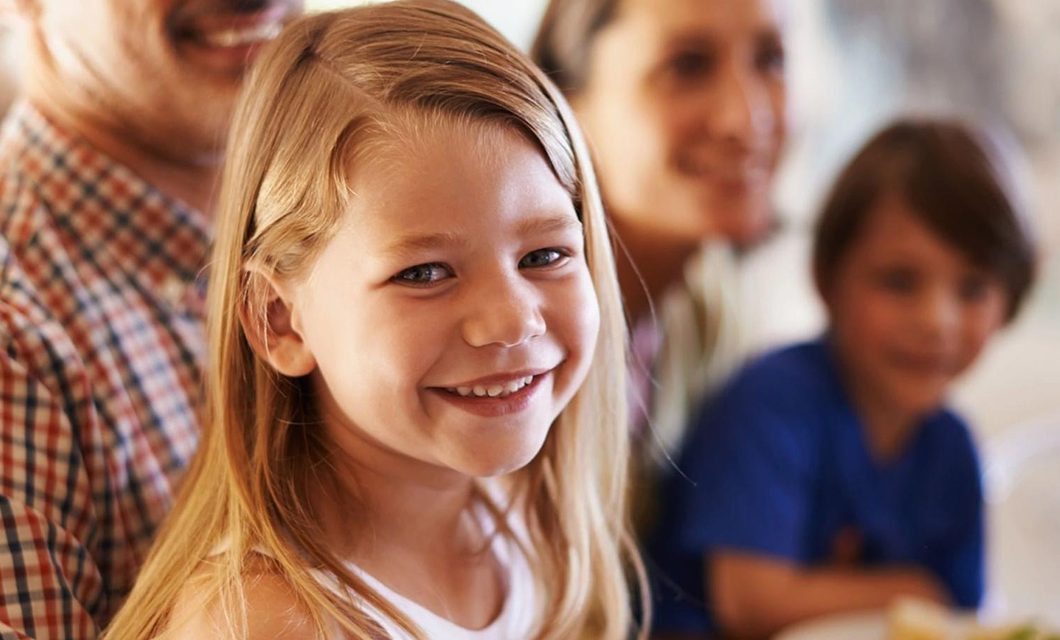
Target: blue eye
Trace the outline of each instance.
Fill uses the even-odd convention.
[[[391,278],[392,281],[398,284],[413,286],[428,286],[436,283],[453,276],[451,269],[445,265],[438,263],[428,263],[411,267],[400,272]]]
[[[519,264],[520,268],[541,268],[551,266],[561,261],[570,255],[560,249],[550,248],[532,251],[521,259]]]

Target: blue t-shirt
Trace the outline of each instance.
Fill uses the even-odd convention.
[[[860,421],[847,398],[825,338],[767,353],[736,376],[705,408],[691,432],[674,471],[661,486],[662,518],[647,547],[653,579],[655,628],[660,631],[710,632],[716,629],[705,592],[706,556],[720,549],[770,556],[806,567],[828,563],[838,534],[853,527],[862,538],[862,566],[917,565],[935,573],[960,607],[977,607],[983,591],[983,503],[977,454],[965,423],[950,411],[942,410],[926,418],[897,458],[881,463],[870,453]]]

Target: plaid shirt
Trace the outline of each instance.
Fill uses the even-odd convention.
[[[175,482],[191,456],[197,440],[197,406],[204,349],[202,272],[210,239],[203,215],[168,197],[85,142],[58,129],[28,104],[17,104],[0,134],[0,528],[0,638],[93,638],[121,604],[150,545],[152,534],[172,502]]]

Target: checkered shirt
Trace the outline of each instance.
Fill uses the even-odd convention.
[[[175,482],[189,460],[197,440],[197,406],[204,349],[202,272],[210,239],[203,215],[170,198],[85,142],[51,124],[30,104],[15,105],[0,134],[0,597],[0,638],[94,638],[120,605],[148,551],[152,534],[173,500]]]

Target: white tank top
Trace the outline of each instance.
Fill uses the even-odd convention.
[[[464,628],[396,592],[366,572],[351,563],[346,566],[417,626],[423,633],[425,638],[432,640],[528,640],[539,618],[533,576],[525,555],[513,541],[501,535],[495,535],[492,549],[500,565],[507,570],[507,593],[500,613],[488,626],[477,630]],[[392,640],[413,640],[411,636],[384,615],[368,608]],[[318,577],[322,584],[330,588],[335,586],[334,580],[321,573]]]
[[[499,564],[506,572],[506,590],[505,600],[500,613],[488,626],[477,630],[462,627],[393,590],[352,562],[346,563],[346,568],[359,577],[416,625],[428,640],[528,640],[540,616],[538,609],[540,603],[535,592],[534,578],[527,558],[517,543],[506,536],[495,533],[491,548]],[[367,605],[363,605],[388,634],[390,640],[414,640],[411,636],[384,614]],[[334,576],[320,570],[309,570],[319,583],[335,593],[342,594]],[[512,523],[511,530],[525,542],[528,538],[521,522]],[[226,539],[214,547],[211,555],[223,552],[229,544]],[[483,526],[492,532],[495,526],[483,513]],[[262,549],[255,549],[263,555],[269,555]]]

